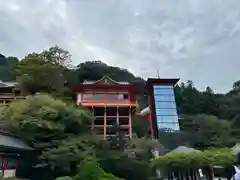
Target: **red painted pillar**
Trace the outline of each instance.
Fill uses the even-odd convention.
[[[154,137],[154,131],[152,119],[152,103],[150,95],[148,95],[148,102],[149,110],[148,119],[150,123],[151,129],[152,137]]]

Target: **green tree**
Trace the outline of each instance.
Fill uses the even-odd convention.
[[[34,53],[28,54],[25,58],[21,60],[17,67],[17,73],[18,77],[17,78],[20,83],[22,87],[27,93],[34,94],[37,92],[45,92],[49,93],[56,92],[60,92],[64,91],[64,87],[65,81],[64,72],[68,65],[71,57],[68,52],[56,46],[55,47],[51,47],[48,51],[44,51],[40,53]]]
[[[98,80],[102,78],[104,76],[108,76],[114,80],[117,81],[124,81],[132,83],[133,82],[142,82],[143,80],[142,78],[136,77],[131,73],[128,70],[117,67],[109,66],[106,64],[100,61],[87,61],[78,65],[76,71],[78,78],[80,82],[86,80]]]
[[[203,115],[189,116],[185,116],[181,122],[180,124],[181,126],[181,130],[182,130],[191,134],[192,135],[189,140],[190,142],[194,142],[195,146],[201,149],[203,149],[211,147],[223,147],[231,145],[235,140],[231,135],[231,123],[225,120],[220,120],[215,116],[204,115],[202,114]]]
[[[106,173],[99,165],[96,161],[92,160],[89,160],[85,161],[80,165],[79,170],[77,174],[74,178],[74,180],[121,180],[121,179],[109,173]]]
[[[5,57],[4,55],[0,54],[0,80],[5,81],[15,81],[16,79],[15,69],[17,64],[18,64],[19,61],[18,60],[16,57]]]
[[[57,100],[47,95],[37,95],[35,96],[29,96],[24,100],[14,102],[3,110],[2,119],[4,119],[8,126],[9,130],[20,136],[24,140],[33,146],[38,151],[38,160],[36,163],[36,167],[45,168],[53,172],[57,175],[67,175],[73,173],[77,165],[84,155],[90,154],[94,147],[90,143],[90,139],[89,134],[92,117],[91,113],[87,110],[70,106],[59,100]]]
[[[150,165],[150,160],[153,156],[152,154],[152,150],[155,149],[159,150],[161,155],[165,151],[164,147],[157,141],[152,140],[145,138],[137,138],[135,137],[130,140],[127,147],[124,148],[124,150],[120,149],[110,149],[106,146],[105,148],[100,149],[96,152],[97,154],[98,160],[101,166],[105,171],[127,180],[131,180],[135,179],[144,180],[148,178],[148,177],[152,175],[154,176],[156,172],[152,172],[152,171],[149,165]]]
[[[138,117],[134,117],[132,120],[132,128],[134,133],[140,138],[145,137],[149,137],[151,134],[150,123],[147,119],[146,117],[136,116]]]

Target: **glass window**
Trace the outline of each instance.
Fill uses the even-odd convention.
[[[17,158],[15,157],[8,157],[8,168],[11,167],[16,167],[17,165]]]
[[[172,89],[174,87],[171,85],[156,85],[152,87],[154,87],[154,89]]]
[[[106,97],[106,101],[109,102],[115,102],[116,104],[118,97],[118,95],[116,94],[107,94]]]
[[[177,114],[177,113],[176,109],[156,109],[156,113],[157,117],[158,115],[162,116],[160,115],[164,116],[167,115],[172,116],[176,116]]]
[[[163,129],[176,130],[174,131],[179,130],[179,126],[178,123],[159,123],[158,125],[159,129]]]
[[[106,95],[104,94],[94,94],[93,99],[92,101],[95,102],[104,102],[105,100]]]
[[[94,94],[83,94],[83,101],[92,101],[93,95]]]
[[[173,95],[174,93],[174,92],[173,88],[169,89],[154,89],[154,93],[155,95],[162,94],[168,94]]]
[[[166,122],[170,123],[170,122],[174,123],[178,123],[178,116],[159,116],[158,114],[157,118],[157,122],[161,123],[162,122]]]
[[[118,98],[118,102],[121,103],[128,103],[129,102],[128,98],[128,94],[126,93],[122,94],[119,94]]]
[[[174,95],[155,95],[155,97],[154,97],[156,102],[159,101],[175,101]]]
[[[155,108],[158,109],[163,108],[172,109],[176,109],[176,103],[172,101],[167,102],[161,101],[155,103]]]

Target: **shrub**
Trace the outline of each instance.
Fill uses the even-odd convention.
[[[54,180],[72,180],[72,178],[68,176],[63,176],[65,177],[59,177]]]

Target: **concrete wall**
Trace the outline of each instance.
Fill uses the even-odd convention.
[[[0,173],[1,177],[4,178],[10,178],[15,177],[16,173],[16,170],[14,169],[11,169],[7,170],[3,170],[5,171],[1,170]]]

